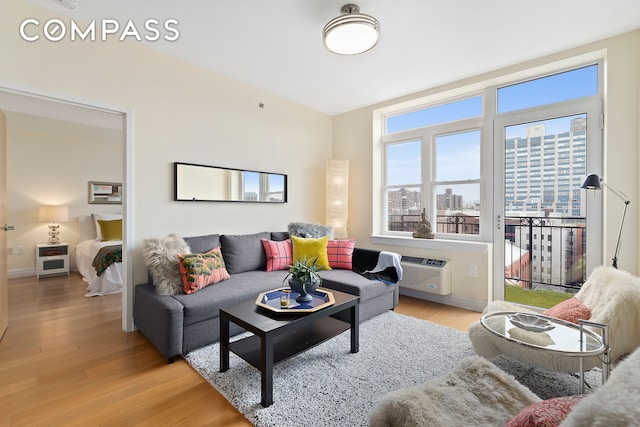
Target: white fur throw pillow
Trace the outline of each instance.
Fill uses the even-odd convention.
[[[171,234],[163,238],[152,238],[144,240],[143,256],[146,264],[149,269],[157,292],[161,295],[171,295],[183,293],[183,287],[179,265],[178,254],[190,253],[190,249],[186,242],[182,238],[175,234]]]

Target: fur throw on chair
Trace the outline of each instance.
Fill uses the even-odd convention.
[[[444,376],[431,380],[419,385],[390,392],[375,406],[369,418],[369,427],[388,427],[392,426],[415,427],[423,426],[440,427],[463,426],[503,426],[524,408],[541,400],[527,388],[516,381],[514,377],[506,373],[487,360],[477,356],[472,356],[461,361],[456,369]]]

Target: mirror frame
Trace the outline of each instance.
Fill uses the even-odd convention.
[[[288,176],[285,174],[261,171],[241,169],[207,165],[179,162],[174,162],[174,201],[205,202],[232,202],[255,203],[265,203],[269,204],[280,203],[287,203],[288,199]],[[283,199],[275,201],[261,200],[248,200],[226,199],[205,199],[187,198],[178,194],[179,182],[178,170],[180,166],[190,166],[203,168],[207,168],[225,171],[248,172],[261,174],[281,176],[283,179]]]

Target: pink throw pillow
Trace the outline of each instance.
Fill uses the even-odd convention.
[[[507,423],[505,427],[552,427],[559,426],[572,409],[574,405],[582,399],[585,395],[576,395],[549,399],[526,407]]]
[[[579,319],[588,320],[591,316],[591,310],[580,302],[576,297],[572,297],[548,309],[542,313],[543,315],[556,318],[578,324]]]
[[[327,253],[330,267],[333,269],[343,269],[352,270],[352,258],[356,240],[354,239],[342,239],[340,240],[329,240],[327,246]]]
[[[266,259],[266,271],[285,270],[293,263],[292,248],[292,244],[290,239],[282,241],[276,241],[261,239],[265,251]]]

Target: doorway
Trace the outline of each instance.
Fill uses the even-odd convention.
[[[589,171],[599,170],[601,161],[601,104],[598,97],[509,115],[496,119],[494,129],[496,140],[494,188],[498,221],[494,234],[495,281],[494,286],[494,298],[536,307],[548,308],[570,297],[578,291],[600,256],[602,226],[599,201],[587,197],[580,184]]]
[[[133,276],[130,259],[131,255],[130,246],[132,232],[131,217],[132,208],[131,185],[131,176],[132,166],[128,163],[132,157],[132,151],[131,112],[124,108],[96,104],[89,104],[71,99],[65,99],[55,96],[8,87],[0,87],[0,107],[13,111],[19,111],[23,114],[37,115],[91,125],[95,120],[110,121],[111,125],[117,123],[121,140],[122,176],[124,195],[122,202],[123,226],[123,269],[125,273],[122,296],[122,326],[125,331],[133,330],[132,308]],[[6,189],[0,189],[6,193]]]

